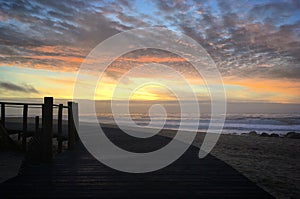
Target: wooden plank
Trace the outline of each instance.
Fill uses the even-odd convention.
[[[218,159],[210,155],[203,159],[198,159],[199,148],[192,146],[176,161],[167,167],[154,172],[133,174],[114,170],[96,160],[85,148],[79,141],[72,151],[67,151],[58,155],[54,160],[52,164],[45,164],[38,167],[24,166],[21,174],[12,180],[1,184],[0,191],[2,197],[30,197],[34,193],[35,197],[77,197],[118,198],[246,198],[274,198],[268,194],[241,174],[225,163]],[[145,139],[137,139],[141,141],[134,141],[130,136],[126,136],[123,132],[117,129],[108,129],[104,129],[110,137],[118,145],[129,146],[135,151],[150,151],[169,142],[171,139],[158,136],[150,137],[150,141]]]
[[[27,127],[28,111],[28,106],[26,103],[23,108],[23,121],[22,136],[22,148],[25,152],[26,150],[27,134]]]
[[[63,104],[59,104],[58,111],[58,126],[57,124],[58,130],[57,128],[58,132],[57,140],[58,142],[58,153],[61,153],[62,151],[62,140],[63,142],[62,137],[62,120],[63,108]]]
[[[52,147],[53,127],[53,97],[45,97],[44,100],[44,104],[42,110],[42,133],[41,137],[42,147],[42,160],[43,162],[47,162],[52,161],[53,155]]]

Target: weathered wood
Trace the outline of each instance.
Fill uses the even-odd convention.
[[[73,115],[74,119],[75,129],[75,140],[78,141],[79,141],[78,129],[79,127],[79,114],[78,116],[79,112],[78,107],[78,103],[74,103]]]
[[[75,125],[73,112],[74,102],[68,102],[68,149],[70,150],[74,148],[75,138],[75,133],[76,129]]]
[[[39,103],[29,103],[19,102],[21,103],[15,102],[0,102],[0,104],[13,105],[18,105],[22,106],[26,104],[29,105],[33,105],[40,106],[44,104]]]
[[[63,108],[63,104],[59,104],[58,111],[58,134],[57,138],[58,144],[58,153],[61,153],[62,151],[62,140],[63,142],[62,137],[62,120]]]
[[[23,121],[22,136],[22,148],[25,152],[26,150],[27,134],[27,127],[28,111],[28,106],[26,103],[23,108]]]
[[[1,104],[1,123],[4,128],[5,126],[5,104],[3,104],[5,103]]]
[[[35,119],[35,134],[36,136],[39,132],[39,116],[36,116]]]
[[[42,110],[42,133],[41,137],[42,147],[42,161],[47,162],[51,161],[53,157],[52,145],[53,129],[53,97],[45,97],[44,100],[44,102]]]
[[[20,174],[12,180],[1,183],[0,188],[2,198],[27,197],[31,197],[44,198],[44,197],[79,198],[170,198],[274,198],[271,196],[230,166],[214,157],[209,155],[203,159],[198,159],[199,148],[192,146],[176,161],[170,165],[158,171],[146,173],[137,173],[133,174],[112,169],[96,160],[85,148],[79,141],[75,146],[74,150],[65,152],[57,155],[52,164],[46,164],[39,167],[25,165]],[[117,145],[128,146],[134,151],[151,151],[170,142],[170,138],[164,138],[160,136],[154,136],[149,139],[137,139],[142,141],[136,141],[121,131],[116,129],[103,129]]]
[[[52,139],[54,135],[57,139],[58,143],[58,152],[62,152],[62,144],[63,140],[69,140],[69,149],[73,148],[75,142],[78,138],[75,127],[78,123],[78,104],[70,101],[66,107],[62,104],[53,104],[53,97],[44,97],[44,104],[32,103],[22,103],[0,102],[1,110],[1,120],[0,124],[5,126],[5,108],[10,106],[18,108],[23,108],[23,115],[22,119],[23,123],[19,123],[19,130],[9,129],[6,131],[11,134],[18,134],[18,140],[22,139],[21,141],[21,145],[24,150],[27,150],[27,141],[29,137],[37,138],[39,140],[41,148],[40,151],[43,157],[43,161],[50,161],[53,156],[52,148],[53,146]],[[35,116],[35,127],[28,123],[28,112],[29,108],[42,108],[42,130],[40,130],[39,125],[39,116]],[[63,109],[68,107],[69,111],[68,133],[67,137],[63,136]],[[57,130],[57,134],[53,132],[53,110],[54,106],[58,108],[58,117]],[[11,129],[11,124],[6,122],[6,126],[9,125]],[[43,106],[36,106],[41,105]]]

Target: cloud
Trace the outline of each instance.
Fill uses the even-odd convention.
[[[5,90],[12,91],[27,93],[34,93],[38,94],[39,93],[38,90],[36,90],[33,86],[25,84],[24,85],[20,85],[8,82],[0,82],[0,88]]]
[[[211,8],[202,13],[199,18],[195,18],[191,20],[181,20],[179,27],[183,32],[197,41],[205,48],[217,64],[223,76],[235,76],[240,77],[252,75],[256,77],[275,78],[287,78],[296,79],[300,78],[299,74],[300,48],[299,20],[295,20],[300,13],[299,8],[290,3],[278,3],[274,2],[266,4],[264,3],[244,6],[240,6],[229,1],[218,1],[218,7],[221,13],[212,12],[212,10],[216,10],[217,8]],[[278,13],[284,20],[278,19],[277,14]],[[203,1],[202,6],[209,8]],[[200,6],[196,9],[204,10]],[[284,7],[282,13],[279,9]],[[175,13],[179,18],[181,14]],[[273,20],[264,20],[269,18]],[[266,68],[262,67],[268,65]]]
[[[268,23],[276,24],[280,24],[286,20],[290,17],[294,15],[298,8],[293,3],[279,2],[270,2],[272,3],[261,4],[253,6],[253,8],[249,11],[248,15],[250,19],[250,20],[254,20],[259,19]]]
[[[91,49],[104,40],[122,31],[140,27],[155,26],[163,26],[184,33],[199,42],[208,52],[214,60],[223,76],[237,76],[241,77],[252,75],[256,77],[275,78],[284,78],[299,79],[300,47],[300,7],[298,1],[276,2],[269,2],[263,1],[254,3],[246,1],[238,2],[231,0],[221,0],[214,2],[202,0],[198,1],[189,0],[181,1],[157,1],[148,5],[147,9],[139,7],[135,2],[127,0],[117,1],[79,1],[65,0],[44,2],[25,0],[21,1],[0,1],[0,64],[5,65],[14,65],[51,70],[77,71],[81,62]],[[148,60],[157,60],[158,55],[150,53],[146,55]]]

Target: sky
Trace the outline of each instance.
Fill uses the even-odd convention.
[[[39,98],[45,96],[67,99],[72,98],[74,84],[79,67],[91,50],[98,44],[116,34],[136,28],[147,27],[162,27],[189,36],[205,48],[216,64],[222,76],[228,100],[234,102],[300,103],[300,1],[294,0],[239,0],[198,0],[156,1],[137,0],[101,1],[77,1],[69,0],[49,1],[21,0],[19,1],[0,1],[0,88],[1,98]],[[171,53],[153,49],[145,49],[129,53],[122,56],[109,66],[101,83],[95,94],[95,99],[106,100],[112,98],[112,91],[122,75],[131,68],[149,63],[166,64],[185,75],[199,99],[207,100],[207,94],[204,82],[185,60]],[[180,88],[180,84],[161,68],[157,67],[154,71],[140,72],[128,77],[126,82],[122,83],[121,87],[125,93],[145,81],[163,79],[168,83],[177,85],[178,91],[184,94],[184,90]],[[138,100],[172,100],[176,97],[167,89],[157,85],[149,85],[139,89],[132,98]],[[98,74],[96,70],[87,75],[87,80],[89,75]],[[119,92],[118,99],[122,99],[123,92]]]

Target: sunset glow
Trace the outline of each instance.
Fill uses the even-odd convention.
[[[98,44],[113,35],[133,28],[155,26],[162,26],[174,31],[188,35],[205,48],[215,62],[222,76],[227,95],[229,101],[239,101],[293,103],[300,103],[299,63],[300,47],[300,9],[298,1],[248,1],[237,3],[233,1],[205,1],[200,3],[196,1],[177,2],[169,1],[128,1],[112,2],[104,1],[72,2],[64,1],[46,2],[33,1],[27,2],[19,1],[13,2],[5,1],[0,3],[0,79],[1,98],[40,98],[44,96],[53,96],[57,98],[68,99],[72,98],[74,85],[79,67],[91,50]],[[142,50],[138,52],[126,54],[118,59],[107,69],[99,86],[95,93],[94,99],[104,100],[112,99],[113,88],[118,84],[118,78],[131,68],[144,64],[155,63],[164,64],[174,68],[186,77],[199,99],[207,99],[208,94],[201,76],[191,69],[184,58],[163,52]],[[165,88],[152,85],[139,89],[131,98],[137,100],[173,100],[177,99]],[[158,76],[164,71],[158,70],[129,77],[126,84],[120,85],[125,92],[137,87],[142,80],[152,81],[156,78],[165,78],[166,83],[177,84],[174,80],[167,76]],[[96,70],[86,75],[99,76]],[[122,93],[118,93],[118,99],[122,99]],[[178,92],[182,92],[178,84]],[[86,95],[81,98],[91,98]]]

